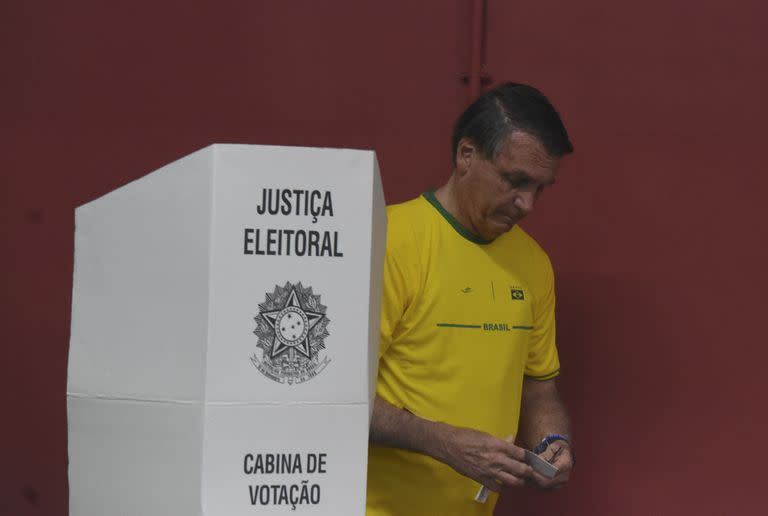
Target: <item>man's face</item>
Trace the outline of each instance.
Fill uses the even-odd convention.
[[[545,188],[554,184],[555,176],[560,160],[549,155],[536,138],[524,132],[515,131],[508,138],[496,158],[490,161],[482,157],[477,147],[470,140],[461,140],[457,150],[457,168],[456,197],[460,220],[470,231],[487,240],[492,240],[508,231],[533,210],[537,199]]]

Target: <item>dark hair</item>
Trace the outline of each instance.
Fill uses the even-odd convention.
[[[536,88],[523,84],[508,82],[496,87],[483,94],[468,107],[458,119],[454,128],[452,140],[453,163],[456,164],[456,155],[459,141],[463,138],[468,138],[477,146],[485,159],[492,160],[496,157],[509,136],[515,131],[521,131],[536,137],[551,156],[559,158],[574,151],[559,114],[545,96]]]

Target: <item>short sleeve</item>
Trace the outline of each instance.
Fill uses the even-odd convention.
[[[529,344],[529,350],[525,370],[525,376],[538,380],[546,380],[556,377],[559,373],[560,366],[556,343],[555,304],[554,274],[549,259],[544,255],[540,277],[542,282],[537,286],[533,307],[534,326]]]
[[[379,357],[383,356],[391,344],[396,333],[401,320],[412,300],[415,281],[412,255],[416,251],[411,228],[402,221],[390,215],[388,225],[386,250],[384,264]]]

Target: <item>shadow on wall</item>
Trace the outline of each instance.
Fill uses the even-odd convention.
[[[558,387],[571,415],[577,462],[577,467],[569,484],[558,491],[542,491],[531,488],[505,491],[496,509],[496,516],[510,516],[514,514],[627,514],[627,503],[641,491],[623,492],[628,487],[626,454],[643,453],[643,437],[655,433],[656,420],[648,415],[657,396],[649,396],[647,385],[653,379],[643,364],[648,360],[649,342],[659,343],[658,326],[648,321],[663,321],[663,305],[656,302],[655,295],[645,278],[592,273],[561,272],[557,274],[557,308],[558,342],[562,371],[558,381]],[[645,461],[633,459],[635,474],[650,474],[656,466],[649,452]],[[632,450],[627,450],[627,442],[632,442]]]

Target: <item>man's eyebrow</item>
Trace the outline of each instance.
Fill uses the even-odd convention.
[[[532,180],[531,176],[524,170],[522,169],[513,169],[506,173],[506,174],[512,178],[517,179],[523,179]]]
[[[534,180],[525,170],[521,169],[513,169],[507,173],[510,176],[515,179],[525,179],[529,181],[538,183],[539,182]],[[557,182],[554,176],[551,180],[540,184],[544,186],[551,187]]]

